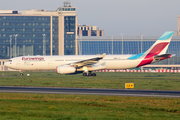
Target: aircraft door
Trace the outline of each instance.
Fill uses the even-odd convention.
[[[49,58],[48,63],[48,68],[50,71],[53,67],[52,64],[53,66],[53,62],[51,58]]]
[[[16,68],[21,68],[22,67],[21,60],[19,59],[17,59],[16,64]]]

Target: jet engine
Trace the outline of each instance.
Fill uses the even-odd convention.
[[[62,74],[68,74],[75,73],[76,72],[76,68],[75,67],[67,66],[57,66],[56,68],[56,72]]]

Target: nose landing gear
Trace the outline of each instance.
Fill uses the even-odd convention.
[[[23,73],[20,69],[20,76],[23,76]]]

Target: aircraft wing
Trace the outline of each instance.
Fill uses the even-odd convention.
[[[76,68],[85,66],[90,65],[96,64],[97,62],[105,57],[106,53],[103,54],[99,57],[97,57],[93,58],[80,61],[69,64],[70,65]]]

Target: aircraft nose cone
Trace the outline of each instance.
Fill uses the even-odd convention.
[[[8,68],[8,63],[6,62],[5,61],[4,66],[7,66]]]

